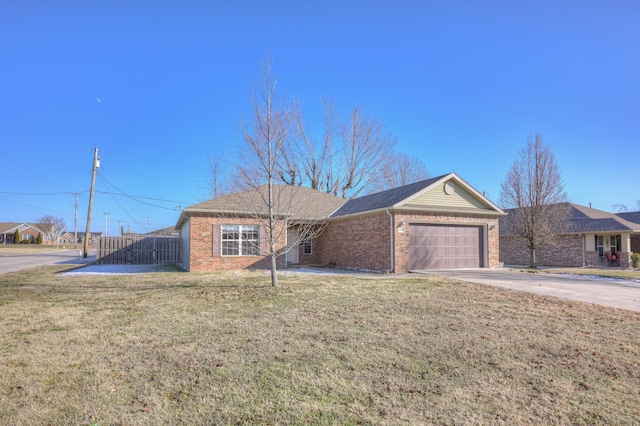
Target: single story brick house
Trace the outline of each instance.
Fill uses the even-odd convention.
[[[279,258],[279,267],[290,265],[316,265],[400,273],[421,269],[477,267],[499,267],[499,217],[506,213],[454,173],[445,175],[349,200],[307,188],[278,186],[275,210],[278,215],[277,227],[287,235],[278,241],[277,248],[283,253]],[[180,232],[183,266],[190,271],[233,270],[256,267],[268,267],[265,239],[266,231],[257,218],[265,213],[264,192],[250,190],[225,195],[187,208],[181,212],[175,228]],[[287,243],[300,220],[311,222],[323,229],[312,240],[293,245]]]
[[[55,225],[51,224],[18,223],[18,222],[2,222],[0,225],[0,244],[16,244],[28,241],[33,244],[36,240],[39,233],[42,236],[43,244],[53,244],[52,231],[55,230]],[[19,233],[21,241],[14,241],[15,232],[17,229]]]
[[[571,203],[565,203],[570,215],[558,235],[555,243],[536,249],[536,256],[537,264],[541,266],[590,267],[600,267],[609,265],[606,255],[620,253],[619,266],[624,267],[630,267],[630,254],[640,252],[640,212],[620,213],[616,214]],[[529,251],[522,240],[518,240],[510,234],[506,216],[501,219],[500,234],[500,261],[508,265],[529,265]]]

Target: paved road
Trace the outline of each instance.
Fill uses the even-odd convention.
[[[28,269],[39,266],[67,262],[72,263],[73,259],[78,259],[78,255],[79,251],[77,250],[60,250],[48,252],[29,253],[4,254],[0,257],[0,274],[9,272],[13,272],[21,270]]]
[[[458,269],[456,270],[423,270],[414,272],[445,277],[465,281],[530,292],[562,298],[626,309],[640,312],[640,282],[627,280],[594,278],[564,274],[530,273],[507,269]]]

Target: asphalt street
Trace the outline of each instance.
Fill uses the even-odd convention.
[[[0,274],[28,269],[39,266],[47,265],[66,262],[72,263],[75,260],[79,258],[79,250],[75,249],[76,250],[60,250],[40,253],[18,254],[3,254],[0,258]]]

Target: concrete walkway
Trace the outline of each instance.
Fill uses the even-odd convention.
[[[540,272],[523,272],[506,268],[504,269],[471,269],[429,270],[411,271],[418,273],[439,276],[464,281],[529,292],[566,299],[574,300],[630,310],[640,312],[640,282],[629,280],[592,277],[564,274],[551,274]]]

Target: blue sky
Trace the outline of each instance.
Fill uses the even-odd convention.
[[[368,114],[381,120],[398,138],[397,150],[421,158],[433,177],[453,171],[497,203],[502,182],[517,153],[531,133],[540,132],[556,156],[571,201],[609,211],[615,203],[640,210],[640,3],[633,1],[351,1],[302,2],[298,1],[34,1],[3,2],[0,12],[0,221],[30,222],[45,214],[63,217],[71,231],[74,226],[74,193],[79,193],[78,231],[85,229],[93,150],[97,145],[101,159],[91,230],[105,232],[104,212],[108,212],[108,234],[115,235],[119,223],[137,233],[175,224],[180,208],[207,199],[208,157],[226,152],[241,143],[240,122],[251,114],[250,93],[259,80],[260,66],[268,53],[272,58],[280,95],[300,99],[311,128],[322,131],[321,96],[332,97],[342,116],[358,104]]]

